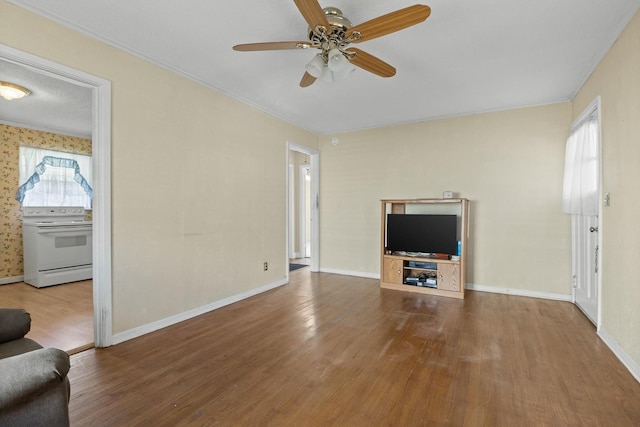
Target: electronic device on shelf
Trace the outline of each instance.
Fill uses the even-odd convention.
[[[437,263],[430,262],[416,261],[408,261],[408,266],[412,268],[420,268],[425,269],[436,270],[437,268]]]
[[[417,286],[424,287],[437,288],[437,279],[434,277],[429,277],[425,276],[415,277],[410,276],[405,278],[404,284]]]
[[[435,254],[436,258],[441,253],[445,259],[448,255],[458,255],[458,240],[457,236],[458,224],[458,219],[456,215],[404,214],[388,214],[386,227],[386,249],[395,252],[404,253],[408,256],[419,256]]]

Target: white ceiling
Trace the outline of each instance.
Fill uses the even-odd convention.
[[[7,124],[30,127],[47,131],[89,138],[91,134],[92,122],[92,92],[89,88],[72,83],[31,68],[11,62],[7,60],[0,59],[0,81],[6,81],[19,84],[31,90],[32,94],[19,100],[7,101],[0,97],[0,122]]]
[[[381,38],[361,43],[358,47],[397,67],[397,75],[386,79],[358,69],[345,80],[332,83],[318,82],[307,88],[298,87],[305,65],[316,52],[307,50],[247,52],[232,51],[232,45],[253,42],[305,40],[307,25],[292,0],[256,0],[215,2],[208,0],[175,1],[139,0],[132,2],[65,0],[8,0],[13,4],[27,8],[105,42],[181,74],[318,134],[325,134],[483,112],[545,104],[570,100],[640,6],[640,0],[538,0],[529,2],[509,0],[426,0],[433,12],[425,22]],[[413,0],[320,0],[320,6],[337,6],[355,26],[376,17],[414,4]],[[1,115],[9,114],[2,104]]]

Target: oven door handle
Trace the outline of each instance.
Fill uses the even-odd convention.
[[[68,227],[57,227],[43,228],[38,230],[38,234],[44,234],[65,233],[71,232],[75,233],[82,232],[92,232],[92,226],[80,226],[82,227],[74,226],[70,226]]]

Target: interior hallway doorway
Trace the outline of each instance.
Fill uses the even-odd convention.
[[[22,66],[47,76],[73,83],[91,90],[92,96],[92,122],[91,126],[93,181],[94,198],[92,206],[93,236],[93,273],[92,288],[93,330],[94,344],[98,347],[105,347],[111,345],[112,337],[112,322],[111,239],[111,85],[110,81],[89,74],[43,58],[0,44],[0,59]]]
[[[311,267],[311,271],[319,271],[319,229],[318,218],[319,200],[318,169],[319,153],[313,149],[288,142],[287,150],[287,260],[302,259]]]

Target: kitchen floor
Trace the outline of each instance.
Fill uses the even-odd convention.
[[[94,337],[93,332],[93,313],[92,280],[86,280],[42,288],[36,288],[23,282],[0,286],[0,307],[6,307],[23,308],[29,312],[32,318],[31,329],[27,336],[37,342],[44,347],[53,347],[61,349],[72,354],[93,346]]]

